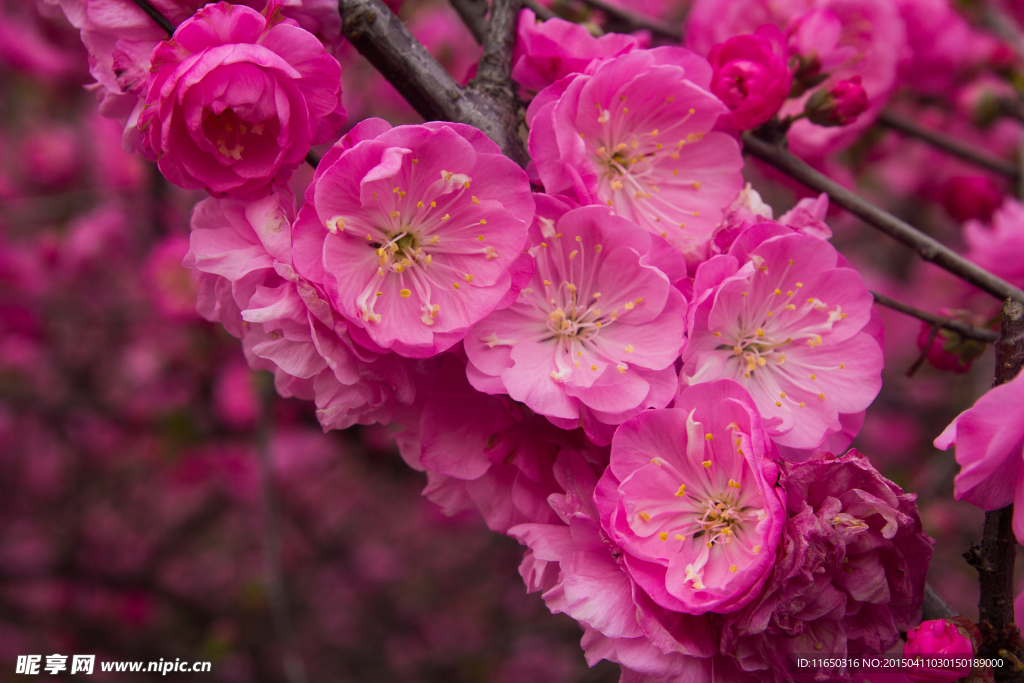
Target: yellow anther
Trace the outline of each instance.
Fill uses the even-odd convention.
[[[799,282],[797,282],[796,285],[798,288],[802,288],[803,286],[803,284]]]
[[[785,392],[781,392],[780,397],[782,398],[786,398]]]
[[[714,435],[710,433],[706,433],[705,435],[705,439],[708,441],[709,441],[713,440],[714,436]]]
[[[651,518],[649,514],[647,512],[643,511],[639,513],[639,515],[642,520],[646,522],[649,522]]]
[[[433,235],[429,241],[429,244],[434,245],[436,245],[439,241],[439,236],[437,235]]]
[[[621,372],[619,373],[625,373],[628,368],[627,364],[621,363],[617,365],[617,369]]]
[[[758,328],[756,331],[757,336],[759,337],[763,337],[764,335],[764,331],[762,328]]]
[[[453,283],[453,285],[456,290],[460,289],[460,287],[459,283]]]
[[[573,260],[578,254],[578,250],[574,250],[570,253],[569,258],[571,260]]]
[[[781,290],[777,288],[775,290],[775,295],[781,295]]]
[[[628,353],[633,353],[635,347],[631,344],[627,344],[624,348],[627,354]]]
[[[712,463],[710,460],[706,460],[708,461],[703,461],[702,465],[707,469],[711,467]]]
[[[474,204],[479,204],[481,203],[479,199],[475,196],[472,196],[471,198]]]
[[[712,547],[712,543],[713,542],[709,541],[707,542],[706,543],[706,547],[710,548]]]
[[[767,360],[763,357],[759,357],[757,360],[757,365],[760,366],[765,366],[767,362]]]
[[[658,534],[661,541],[667,541],[668,537],[668,535],[666,532],[662,532]]]
[[[634,308],[634,304],[631,302],[626,302],[623,307],[627,310],[631,310]]]
[[[486,225],[487,223],[486,219],[482,219],[478,222],[482,225]]]
[[[595,365],[591,365],[591,369],[592,371],[596,371],[597,370],[597,366]]]
[[[800,402],[799,406],[801,407],[805,407],[805,402]]]
[[[402,288],[399,293],[400,297],[405,298],[409,298],[411,295],[411,291],[408,289]]]
[[[675,494],[676,497],[681,497],[686,494],[685,493],[686,486],[687,485],[684,484],[680,485],[679,489]]]
[[[811,374],[809,379],[816,380],[816,376],[815,374]]]
[[[685,540],[685,536],[680,534],[677,534],[674,536],[675,540],[681,541]]]
[[[819,394],[819,399],[822,400],[826,399],[825,398],[824,392]]]
[[[756,554],[758,554],[761,546],[758,544],[753,547],[753,552]]]
[[[473,278],[473,275],[467,273],[464,277],[464,278],[467,283],[472,282]]]
[[[377,298],[378,297],[383,295],[383,292],[381,291],[377,291],[376,294]]]
[[[777,407],[781,407],[782,406],[781,402],[775,402],[775,404]]]
[[[432,208],[436,208],[436,206],[437,206],[435,201],[431,201],[430,204],[430,205]]]
[[[400,212],[398,211],[391,211],[389,214],[389,216],[393,218],[396,217],[400,216]]]

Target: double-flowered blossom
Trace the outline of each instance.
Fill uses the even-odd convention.
[[[914,683],[952,683],[965,677],[971,672],[975,648],[967,628],[953,621],[941,619],[923,622],[907,633],[907,641],[903,651],[904,659],[920,659],[918,666],[906,667],[907,678]]]
[[[719,618],[722,651],[734,654],[740,667],[766,682],[780,683],[793,680],[791,656],[819,652],[839,656],[886,652],[920,616],[924,596],[925,576],[934,543],[923,531],[915,494],[905,494],[898,486],[881,476],[866,457],[853,450],[840,457],[820,450],[805,463],[781,462],[780,484],[785,490],[787,516],[776,562],[759,595],[743,609]],[[847,678],[816,677],[812,680],[849,680],[846,673]],[[827,676],[807,669],[807,675]]]
[[[262,14],[247,7],[223,3],[207,5],[176,29],[173,38],[158,45],[152,53],[152,68],[144,104],[138,116],[139,148],[144,155],[156,162],[167,179],[187,189],[205,188],[215,195],[253,196],[266,193],[272,180],[284,180],[306,155],[312,144],[328,142],[346,119],[340,91],[340,64],[326,52],[318,39],[282,14],[280,1],[271,2]]]
[[[641,41],[634,36],[618,33],[608,33],[596,39],[584,26],[555,17],[540,22],[531,9],[523,9],[520,14],[515,45],[512,58],[513,66],[512,77],[520,87],[529,93],[536,93],[564,77],[571,74],[584,72],[592,62],[625,53],[641,47]]]
[[[744,606],[755,597],[775,563],[775,554],[785,517],[783,492],[775,486],[779,471],[773,461],[774,446],[764,430],[759,412],[747,393],[735,382],[724,380],[687,389],[673,408],[646,412],[621,425],[613,438],[610,464],[598,486],[597,504],[607,532],[624,553],[625,569],[661,607],[684,613],[731,612]]]
[[[960,414],[934,442],[936,447],[945,450],[954,444],[956,448],[956,459],[962,468],[954,481],[954,498],[970,503],[986,511],[996,510],[1015,503],[1013,525],[1017,540],[1024,540],[1024,373],[1020,373],[1015,379],[991,389],[976,401],[974,406]]]
[[[758,29],[753,35],[747,34],[732,37],[712,48],[707,57],[714,70],[711,89],[732,111],[739,129],[754,128],[764,123],[777,113],[790,93],[793,78],[787,62],[785,37],[777,27],[767,24]]]
[[[571,203],[538,194],[538,214],[530,232],[529,255],[535,264],[532,279],[511,307],[491,314],[472,329],[463,344],[470,361],[469,380],[482,392],[507,394],[566,429],[582,423],[593,439],[607,443],[599,424],[615,425],[640,411],[667,406],[676,385],[674,365],[684,344],[686,303],[672,281],[686,275],[682,255],[638,226],[600,206],[571,207]]]
[[[355,342],[375,351],[390,350],[406,357],[423,358],[442,352],[462,339],[471,326],[495,310],[512,302],[529,275],[529,259],[521,254],[535,209],[526,174],[480,131],[462,124],[444,123],[392,127],[381,119],[368,119],[349,132],[321,162],[296,225],[296,268],[325,288],[334,310],[346,319]]]
[[[590,64],[585,73],[564,78],[538,94],[526,112],[530,128],[529,148],[546,193],[569,195],[581,203],[606,205],[614,212],[667,239],[695,262],[705,257],[707,237],[723,217],[723,210],[741,188],[742,157],[735,137],[715,129],[721,117],[731,121],[728,108],[710,92],[712,69],[706,60],[683,48],[663,47],[650,50],[638,50]]]
[[[356,423],[389,422],[396,406],[411,404],[414,396],[414,371],[405,360],[393,354],[374,354],[352,344],[345,321],[332,313],[323,291],[297,274],[292,265],[291,232],[289,226],[295,215],[295,201],[287,188],[275,186],[269,195],[256,200],[210,198],[197,204],[192,214],[190,248],[184,263],[199,282],[198,312],[210,321],[220,321],[231,334],[241,338],[250,366],[274,372],[276,388],[281,395],[316,401],[318,418],[325,429],[341,429]]]
[[[859,428],[864,412],[881,388],[882,351],[879,337],[881,333],[871,295],[860,276],[827,241],[766,221],[743,231],[725,252],[704,262],[696,271],[688,320],[689,336],[681,379],[684,386],[730,377],[748,389],[778,444],[787,447],[789,455],[806,454],[825,443],[834,450],[846,448]]]

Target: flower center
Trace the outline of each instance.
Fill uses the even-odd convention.
[[[242,138],[248,134],[263,135],[265,128],[265,122],[251,122],[243,120],[229,107],[219,114],[215,114],[210,109],[205,112],[202,125],[204,133],[220,154],[228,158],[238,161],[245,149]]]

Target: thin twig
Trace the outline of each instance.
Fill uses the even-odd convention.
[[[481,130],[499,145],[504,153],[523,167],[530,160],[525,147],[518,135],[519,115],[509,103],[496,95],[496,88],[486,79],[482,87],[470,86],[464,90],[412,35],[404,25],[381,0],[340,0],[339,7],[341,11],[345,36],[377,69],[425,119],[465,123]]]
[[[316,169],[321,161],[321,156],[312,150],[310,150],[306,155],[304,159],[312,168]]]
[[[176,27],[158,10],[147,0],[133,0],[136,5],[144,12],[162,29],[166,32],[169,37],[173,36]]]
[[[487,3],[483,0],[449,0],[451,5],[459,15],[461,19],[473,35],[478,44],[482,43],[486,34],[487,23],[486,16],[488,8]]]
[[[994,343],[999,335],[994,331],[975,327],[959,321],[929,313],[876,292],[872,291],[875,302],[879,304],[929,323],[938,328],[943,328],[955,332],[962,338],[975,340],[987,343]]]
[[[678,42],[682,41],[682,32],[681,28],[660,20],[642,15],[602,0],[581,0],[587,5],[602,12],[627,26],[631,30],[648,30],[653,34]]]
[[[926,621],[940,619],[948,619],[959,616],[958,612],[953,608],[927,583],[925,586],[922,620]]]
[[[870,225],[912,248],[923,258],[943,268],[967,282],[1001,299],[1010,298],[1024,300],[1024,291],[1014,286],[962,257],[947,247],[898,218],[879,208],[838,184],[810,166],[781,146],[768,142],[746,132],[743,136],[744,148],[746,152],[768,163],[817,192],[826,192],[832,202],[860,218]]]
[[[523,7],[527,8],[534,12],[535,16],[543,21],[558,17],[556,13],[535,0],[523,0],[522,3]]]
[[[1019,175],[1017,165],[1009,161],[990,155],[948,135],[923,127],[912,121],[890,112],[882,112],[877,121],[887,127],[924,141],[937,148],[978,166],[1002,175],[1012,179],[1017,179]]]

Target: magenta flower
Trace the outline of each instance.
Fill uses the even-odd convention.
[[[584,26],[556,17],[540,22],[531,9],[524,9],[520,12],[516,42],[513,54],[513,79],[527,92],[538,92],[564,77],[571,74],[584,72],[592,62],[626,53],[642,46],[635,36],[617,33],[608,33],[596,39]]]
[[[184,262],[199,282],[198,312],[209,320],[221,322],[230,333],[240,338],[250,367],[274,372],[278,394],[316,401],[317,416],[324,429],[342,429],[357,423],[389,422],[396,406],[412,404],[415,392],[408,361],[393,354],[374,354],[356,346],[349,337],[346,322],[332,312],[324,294],[316,285],[298,275],[292,266],[292,237],[289,225],[295,212],[294,199],[286,188],[275,187],[270,195],[254,200],[208,198],[195,206],[192,218],[191,248]]]
[[[248,8],[223,2],[206,6],[178,27],[172,39],[161,43],[154,50],[146,100],[138,119],[142,154],[157,162],[164,175],[174,183],[190,189],[206,187],[214,195],[255,195],[267,193],[271,181],[282,173],[281,181],[302,161],[311,145],[328,141],[345,120],[340,94],[340,67],[315,37],[279,13],[280,2],[271,2],[266,16]]]
[[[736,36],[714,46],[708,54],[708,59],[714,70],[711,89],[732,111],[740,129],[751,129],[763,124],[776,114],[789,94],[793,78],[786,62],[785,38],[777,27],[768,24],[761,27],[752,35],[748,34]]]
[[[742,185],[742,158],[735,138],[714,129],[719,119],[729,111],[708,89],[712,73],[707,61],[682,48],[667,47],[650,50],[638,50],[603,60],[570,80],[563,80],[539,93],[526,114],[531,130],[528,144],[546,193],[571,195],[582,204],[599,204],[665,238],[688,255],[688,260],[701,260],[705,255],[707,238]]]
[[[1007,258],[1006,254],[1021,253],[1024,248],[1024,203],[1007,196],[1002,206],[993,213],[990,225],[985,225],[977,220],[968,221],[964,227],[964,238],[969,248],[967,258],[1000,277],[1018,286],[1024,286],[1024,260],[1013,258]]]
[[[757,673],[761,681],[791,681],[789,655],[821,652],[840,657],[850,654],[885,652],[899,640],[899,631],[907,628],[919,616],[924,594],[925,577],[934,542],[924,533],[914,494],[905,494],[898,486],[882,477],[864,456],[853,450],[840,457],[819,450],[807,463],[781,462],[781,483],[786,493],[788,519],[783,530],[778,561],[756,599],[741,610],[720,618],[722,652],[733,653],[744,670]]]
[[[974,648],[971,638],[963,632],[955,623],[942,619],[922,622],[918,627],[909,630],[903,652],[904,658],[912,659],[919,655],[925,659],[940,658],[946,661],[962,661],[968,664],[963,667],[955,667],[909,666],[904,668],[907,678],[914,683],[951,683],[967,676],[973,667],[969,664],[974,658]]]
[[[380,119],[369,119],[355,128],[322,160],[295,227],[301,244],[295,259],[298,270],[325,287],[334,309],[347,320],[354,341],[377,352],[390,350],[407,357],[423,358],[442,352],[463,338],[470,327],[499,307],[511,302],[530,273],[519,268],[528,260],[520,259],[534,208],[526,174],[480,131],[460,124],[440,123],[392,128]]]
[[[595,439],[593,421],[613,426],[644,409],[668,405],[674,385],[674,364],[685,342],[685,301],[656,263],[661,254],[655,254],[651,235],[602,206],[573,208],[561,201],[538,194],[539,214],[531,230],[529,254],[536,263],[532,279],[512,306],[489,316],[471,330],[465,341],[470,380],[479,390],[507,394],[566,429],[576,427],[581,419]],[[679,267],[685,272],[681,256],[674,254]],[[671,265],[672,249],[665,258]]]
[[[596,498],[604,526],[625,554],[625,566],[632,577],[660,606],[683,613],[732,612],[752,601],[772,569],[784,519],[784,494],[774,487],[778,472],[770,458],[773,445],[765,433],[756,407],[744,390],[734,382],[722,381],[689,389],[681,395],[674,410],[647,411],[621,425],[613,438],[610,464],[601,481],[607,482],[608,496]]]
[[[818,238],[796,233],[775,223],[762,223],[741,234],[723,255],[714,257],[697,268],[689,318],[690,337],[680,381],[689,385],[725,378],[735,379],[749,391],[778,445],[808,453],[834,436],[828,447],[844,448],[851,442],[866,409],[881,388],[882,355],[879,325],[873,318],[873,299],[857,271],[847,265],[830,244]]]
[[[956,459],[962,468],[954,481],[954,499],[970,503],[986,511],[995,510],[1015,503],[1013,526],[1018,540],[1024,539],[1024,372],[1011,381],[991,389],[976,401],[973,406],[959,415],[934,442],[937,448],[946,450],[952,445],[956,445]]]
[[[948,214],[956,221],[962,222],[974,219],[986,222],[990,221],[994,213],[1003,203],[1004,191],[994,180],[987,176],[975,175],[953,177],[944,182],[940,188],[941,202]]]
[[[514,526],[508,533],[529,548],[519,570],[530,591],[544,590],[543,597],[551,612],[566,614],[579,621],[584,630],[582,643],[588,663],[592,666],[604,658],[624,666],[623,681],[720,680],[713,677],[716,667],[727,666],[725,657],[716,657],[717,644],[710,618],[672,612],[656,604],[624,569],[623,552],[602,528],[595,495],[599,501],[605,495],[595,488],[598,484],[598,475],[587,460],[571,449],[563,449],[556,460],[553,471],[565,490],[552,495],[549,500],[561,521],[555,524],[531,523]]]

